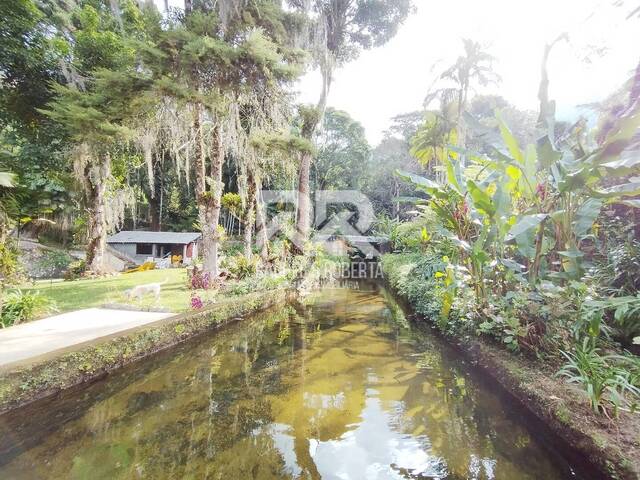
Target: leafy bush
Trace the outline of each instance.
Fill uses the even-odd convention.
[[[469,321],[470,313],[470,306],[474,301],[464,289],[454,294],[449,283],[452,275],[456,273],[451,271],[447,262],[434,251],[423,255],[418,253],[383,255],[382,260],[383,270],[388,283],[401,295],[408,299],[416,313],[434,321],[441,330],[449,332],[468,330],[471,325]]]
[[[0,279],[3,283],[10,284],[18,281],[20,278],[21,271],[19,259],[19,252],[15,242],[8,240],[0,244]]]
[[[601,320],[603,315],[607,315],[609,319],[616,336],[626,345],[630,345],[634,343],[634,339],[640,336],[640,293],[636,296],[613,297],[602,300],[592,300],[585,302],[585,307],[589,309],[592,314]]]
[[[279,275],[269,274],[262,278],[260,284],[261,282],[261,290],[273,290],[285,286],[288,282],[286,275]]]
[[[244,249],[244,246],[242,242],[234,241],[227,241],[222,245],[221,252],[224,256],[229,257],[235,256],[242,253]]]
[[[16,324],[31,320],[38,314],[46,313],[53,310],[52,302],[46,297],[37,292],[14,290],[5,297],[2,311],[0,315],[0,322],[3,328]]]
[[[231,278],[238,279],[243,279],[255,275],[257,269],[258,259],[255,255],[250,258],[246,258],[243,254],[237,254],[233,256],[225,258],[222,263],[222,267],[226,269],[229,273]]]
[[[371,230],[373,235],[380,236],[390,236],[392,233],[400,224],[400,221],[385,214],[382,214],[376,218]]]
[[[64,275],[64,279],[68,281],[75,280],[79,278],[86,272],[87,268],[86,261],[84,260],[77,260],[77,261],[70,263]]]
[[[640,291],[640,278],[637,274],[640,269],[640,242],[636,240],[630,241],[616,246],[608,251],[606,262],[596,268],[594,277],[596,281],[605,288],[608,293],[619,295],[632,295]]]

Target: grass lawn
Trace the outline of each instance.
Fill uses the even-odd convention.
[[[190,298],[191,292],[186,285],[186,268],[155,270],[126,274],[105,278],[59,282],[39,281],[35,285],[30,283],[22,286],[22,290],[38,291],[43,295],[55,302],[55,306],[60,313],[84,308],[95,307],[111,303],[128,304],[144,307],[161,307],[176,312],[182,312],[190,309]],[[124,296],[124,291],[138,285],[161,282],[168,280],[162,286],[160,301],[156,303],[153,295],[148,295],[140,302],[134,299],[128,302]],[[203,292],[199,292],[201,298]]]

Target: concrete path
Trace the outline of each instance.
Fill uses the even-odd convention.
[[[106,337],[167,318],[176,315],[172,313],[145,312],[96,308],[91,308],[58,315],[14,326],[0,330],[0,369],[18,363],[26,363],[41,356]]]

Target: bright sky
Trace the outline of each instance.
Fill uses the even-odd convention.
[[[424,98],[437,73],[454,62],[463,50],[462,37],[480,42],[497,60],[494,68],[502,78],[501,84],[481,93],[498,93],[520,108],[537,109],[537,91],[540,78],[540,63],[544,46],[563,32],[569,33],[570,43],[563,42],[555,47],[549,63],[551,97],[557,100],[559,118],[575,116],[575,106],[602,99],[628,79],[640,57],[640,19],[625,19],[639,2],[628,0],[413,0],[418,11],[406,21],[395,38],[383,47],[362,53],[360,57],[337,71],[329,98],[329,105],[346,111],[365,126],[369,141],[375,145],[388,127],[393,116],[421,108]],[[316,103],[320,90],[320,78],[318,72],[310,72],[297,85],[300,102]],[[170,0],[171,5],[182,6],[184,0]],[[595,52],[602,47],[607,47],[602,56]],[[155,0],[159,7],[163,7],[163,0]],[[626,4],[620,7],[612,6],[622,2]]]

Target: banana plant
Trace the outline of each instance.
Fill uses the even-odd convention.
[[[429,199],[417,201],[418,207],[428,208],[436,214],[442,227],[440,233],[459,247],[461,260],[468,268],[477,298],[481,304],[485,303],[487,296],[485,287],[486,269],[493,257],[504,259],[505,237],[510,228],[512,220],[512,196],[504,186],[507,181],[507,173],[499,169],[485,170],[486,175],[473,175],[470,169],[461,169],[458,163],[454,164],[449,157],[442,157],[442,161],[446,174],[447,184],[443,185],[433,180],[412,173],[397,171],[398,175],[417,189],[427,194]],[[466,155],[474,161],[480,161],[472,155]]]
[[[627,198],[640,194],[640,183],[637,179],[621,183],[623,178],[640,171],[640,156],[637,152],[640,141],[637,134],[640,128],[640,105],[637,101],[635,106],[609,124],[607,133],[596,147],[589,151],[579,142],[565,142],[564,149],[556,149],[549,135],[542,137],[535,148],[530,145],[523,151],[498,114],[500,129],[508,154],[496,151],[494,165],[501,165],[513,180],[512,184],[507,186],[514,194],[522,199],[522,208],[507,235],[507,241],[515,240],[521,254],[531,262],[530,280],[535,282],[538,277],[542,258],[547,253],[554,252],[560,260],[562,271],[554,275],[561,278],[578,278],[584,273],[582,243],[588,237],[596,220],[605,204],[621,202],[631,206],[640,206],[640,202]]]

